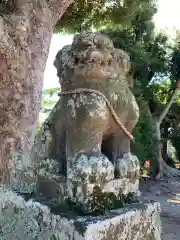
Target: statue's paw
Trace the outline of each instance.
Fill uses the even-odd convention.
[[[77,156],[72,160],[72,166],[68,168],[67,173],[67,178],[72,181],[79,183],[98,183],[107,182],[114,179],[114,173],[115,169],[113,165],[108,159],[108,158],[101,154],[98,156],[87,156],[86,154],[82,154]]]
[[[123,159],[117,159],[116,162],[115,170],[116,174],[116,177],[120,178],[124,178],[128,176],[127,175],[128,167],[126,162],[125,159],[121,158]]]
[[[132,153],[126,153],[128,154],[124,154],[122,159],[117,159],[116,162],[116,168],[115,166],[116,176],[119,178],[126,178],[124,177],[131,178],[138,178],[140,173],[140,166],[139,161],[136,156],[131,154]]]

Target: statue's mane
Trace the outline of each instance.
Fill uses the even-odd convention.
[[[78,75],[81,78],[87,79],[89,75],[93,78],[107,78],[109,72],[109,76],[118,74],[119,68],[121,71],[121,75],[123,75],[123,71],[128,73],[130,65],[130,60],[128,54],[123,51],[119,49],[115,49],[112,41],[106,36],[100,33],[95,33],[90,32],[81,34],[75,36],[71,45],[67,45],[62,48],[57,54],[53,65],[57,68],[57,74],[59,78],[60,84],[62,85],[68,81],[69,84],[71,84],[72,78]]]

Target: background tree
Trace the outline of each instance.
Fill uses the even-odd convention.
[[[153,154],[151,157],[152,174],[155,175],[159,172],[158,177],[165,175],[170,176],[180,175],[180,172],[171,168],[163,161],[162,152],[161,137],[160,126],[177,96],[179,89],[178,81],[179,77],[179,51],[177,43],[174,50],[168,43],[167,37],[162,34],[155,35],[154,26],[152,21],[152,17],[155,11],[154,6],[153,4],[149,7],[147,15],[143,9],[140,9],[132,20],[129,28],[123,29],[120,27],[116,29],[107,29],[102,31],[107,34],[108,34],[113,41],[116,47],[124,49],[130,54],[132,62],[132,73],[135,80],[135,94],[139,101],[139,105],[146,105],[144,113],[140,112],[143,117],[145,112],[151,123],[152,129],[150,137],[154,142]],[[156,96],[157,90],[165,77],[171,80],[168,93],[169,98],[166,105],[163,105],[164,109],[162,109],[162,105]],[[141,121],[139,123],[145,129]],[[145,137],[148,132],[144,132]],[[160,80],[160,83],[156,83]]]
[[[144,15],[148,15],[148,9],[150,5],[153,5],[152,0],[118,0],[120,1],[114,0],[82,0],[77,0],[70,6],[59,22],[56,26],[56,31],[64,31],[70,33],[80,32],[86,30],[90,28],[94,28],[99,29],[99,28],[111,26],[112,27],[118,26],[122,26],[126,27],[130,25],[132,20],[136,21],[135,18],[140,9],[142,9],[145,11]],[[154,12],[155,14],[157,8],[153,7]]]

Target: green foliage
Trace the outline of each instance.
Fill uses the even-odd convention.
[[[59,92],[59,88],[52,88],[48,89],[44,89],[42,93],[41,107],[41,111],[44,112],[49,111],[49,109],[50,109],[56,104],[57,100],[58,92]]]
[[[155,139],[153,139],[153,134],[152,123],[149,117],[147,116],[145,111],[141,111],[139,121],[135,128],[133,132],[134,138],[135,136],[135,141],[131,143],[131,149],[133,153],[137,156],[140,162],[141,166],[142,167],[143,167],[146,160],[152,160],[152,159],[154,156],[155,143]]]
[[[173,138],[172,139],[172,143],[176,150],[176,160],[177,158],[180,162],[180,133],[178,133],[178,135]]]
[[[169,95],[170,87],[171,87],[170,82],[169,84],[166,80],[166,82],[158,83],[153,85],[153,92],[156,97],[157,101],[159,101],[159,103],[165,105],[163,104],[167,104]]]
[[[92,27],[98,29],[102,27],[107,27],[121,26],[126,27],[131,25],[132,18],[136,23],[137,12],[144,12],[144,18],[146,19],[150,16],[149,9],[149,4],[153,5],[152,4],[152,0],[122,0],[124,1],[118,0],[87,0],[78,0],[71,4],[70,6],[64,14],[61,19],[57,24],[55,31],[65,31],[70,33],[79,32],[92,28]],[[153,13],[157,12],[155,6],[153,9]],[[152,12],[152,7],[151,10]]]
[[[172,77],[173,79],[178,80],[180,79],[180,31],[177,31],[176,34],[175,43],[172,59],[171,69]]]
[[[160,34],[157,37],[152,31],[152,29],[147,33],[137,40],[136,38],[136,34],[133,29],[128,29],[122,30],[118,29],[107,29],[103,31],[106,34],[113,40],[115,47],[120,48],[128,52],[130,56],[132,65],[132,69],[134,70],[134,78],[139,80],[143,88],[144,85],[145,89],[147,86],[157,74],[167,74],[169,69],[168,48],[167,37]]]
[[[120,48],[128,52],[130,56],[132,65],[131,70],[134,80],[134,87],[132,90],[138,101],[144,101],[146,102],[151,113],[157,115],[161,112],[162,106],[159,106],[159,102],[157,102],[157,98],[154,93],[155,89],[154,82],[157,82],[159,76],[160,81],[164,78],[168,76],[170,67],[170,56],[169,56],[171,48],[168,44],[168,40],[167,37],[161,34],[155,35],[152,27],[153,25],[149,29],[150,22],[147,23],[147,28],[144,27],[141,32],[141,36],[137,36],[135,30],[133,30],[137,28],[123,30],[117,29],[107,29],[103,31],[105,33],[113,40],[115,47]]]
[[[120,48],[128,52],[130,56],[132,65],[132,71],[134,79],[135,79],[133,91],[140,106],[142,106],[143,101],[147,107],[144,108],[140,107],[140,117],[139,121],[134,130],[133,134],[135,138],[135,142],[131,142],[131,147],[132,151],[138,158],[140,161],[142,167],[146,160],[150,160],[154,164],[155,155],[156,151],[156,141],[154,138],[152,118],[149,116],[147,111],[150,110],[150,114],[159,112],[159,102],[157,105],[157,98],[155,94],[158,90],[158,85],[152,84],[152,80],[156,78],[161,75],[168,75],[169,67],[169,53],[171,49],[168,43],[167,37],[161,34],[155,35],[154,30],[154,24],[150,21],[154,13],[154,7],[151,5],[149,5],[148,14],[146,15],[143,10],[137,13],[136,19],[132,21],[132,25],[130,28],[122,29],[118,28],[114,29],[106,29],[102,31],[109,36],[113,41],[115,47]]]
[[[180,50],[178,49],[177,48],[174,52],[172,59],[172,70],[171,68],[172,72],[172,78],[176,80],[179,80],[180,78]]]
[[[59,88],[52,88],[48,89],[43,89],[42,95],[43,94],[45,96],[49,95],[51,98],[53,95],[57,95],[59,92],[60,91]]]
[[[151,159],[151,164],[158,168],[157,163],[157,142],[154,136],[153,122],[153,118],[160,115],[168,102],[175,86],[176,81],[180,76],[180,56],[179,52],[180,46],[180,37],[177,37],[175,46],[170,45],[166,36],[161,33],[156,35],[154,31],[154,25],[151,20],[154,13],[154,5],[149,4],[148,14],[143,10],[136,13],[136,17],[131,22],[131,26],[127,28],[123,29],[119,27],[117,28],[109,28],[102,31],[109,36],[113,41],[116,48],[121,48],[129,53],[131,58],[132,66],[131,72],[135,81],[133,91],[140,106],[145,102],[146,108],[144,109],[140,108],[140,118],[138,123],[134,130],[135,143],[132,143],[132,150],[138,157],[143,166],[145,160]],[[168,119],[170,112],[173,119],[180,112],[178,106],[180,99],[179,96],[167,115]],[[167,124],[161,126],[162,138],[165,129],[163,129],[168,127]],[[176,148],[179,145],[177,138]],[[172,122],[169,127],[173,127]],[[168,79],[168,81],[164,80]]]

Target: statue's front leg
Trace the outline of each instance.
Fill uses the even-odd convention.
[[[101,182],[108,181],[114,178],[114,168],[113,164],[109,161],[107,157],[101,153],[101,149],[102,139],[103,135],[107,128],[109,123],[109,111],[104,100],[100,97],[94,94],[84,95],[79,94],[67,99],[66,104],[67,108],[65,120],[66,124],[66,146],[67,168],[67,177],[72,180],[78,182]]]
[[[130,149],[130,140],[123,132],[119,131],[116,135],[114,139],[114,152],[116,160],[115,161],[115,173],[116,177],[121,178],[128,177],[133,178],[138,176],[140,167],[139,162],[136,156],[132,155]],[[126,127],[129,132],[132,132],[132,130],[134,126],[132,121],[129,121]]]

